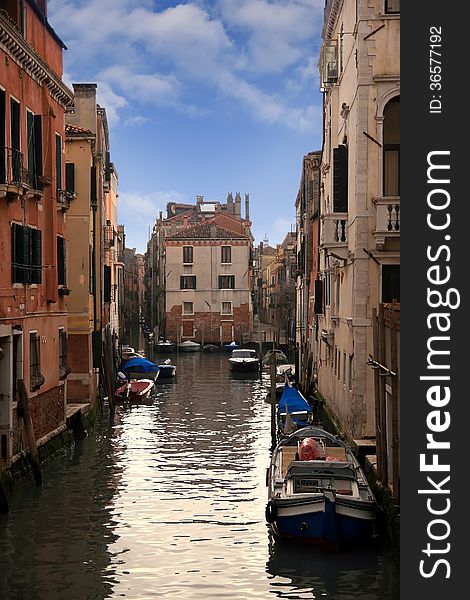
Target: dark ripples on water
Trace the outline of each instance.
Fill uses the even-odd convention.
[[[263,517],[266,499],[265,470],[269,460],[270,434],[270,406],[264,402],[267,382],[255,377],[234,377],[228,371],[227,354],[179,354],[176,383],[159,383],[153,405],[118,410],[114,425],[110,426],[105,412],[92,433],[69,453],[46,466],[42,490],[26,483],[13,497],[11,515],[0,517],[0,598],[28,600],[124,598],[133,599],[163,598],[198,599],[309,598],[383,600],[398,599],[398,572],[394,562],[382,549],[335,555],[316,549],[280,544],[271,540]]]

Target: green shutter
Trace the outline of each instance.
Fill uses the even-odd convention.
[[[66,178],[66,192],[71,195],[75,194],[75,163],[66,163],[66,172],[65,170]]]
[[[42,234],[41,230],[34,229],[30,229],[31,239],[31,251],[32,255],[31,268],[31,283],[35,283],[38,284],[42,283],[42,246],[41,242],[42,238]]]
[[[61,191],[63,186],[62,185],[62,139],[60,135],[56,134],[55,139],[56,137],[56,191]]]
[[[34,139],[35,135],[34,128],[34,117],[31,112],[27,111],[27,139],[28,161],[28,179],[30,187],[37,190],[37,184],[35,171],[34,148],[35,144]]]

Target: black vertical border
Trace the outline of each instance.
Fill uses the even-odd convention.
[[[466,543],[470,536],[469,501],[470,430],[469,413],[470,396],[468,382],[470,364],[467,340],[470,336],[466,290],[469,276],[470,212],[469,192],[465,175],[470,169],[468,154],[469,113],[464,88],[468,79],[470,33],[458,3],[429,0],[425,2],[401,2],[401,275],[402,279],[400,387],[401,409],[400,421],[401,501],[400,598],[413,600],[424,598],[431,600],[465,597],[468,593],[466,572],[470,569],[465,563],[469,554]],[[434,434],[435,439],[450,442],[450,449],[426,450],[429,414],[439,409],[441,422],[445,420],[445,411],[449,413],[451,421],[448,430]],[[449,156],[442,156],[434,161],[450,165],[449,184],[428,183],[428,152],[449,151]],[[431,309],[427,300],[428,287],[445,293],[452,287],[460,293],[460,307],[453,309],[442,307]],[[427,401],[427,389],[433,385],[449,385],[451,396],[447,405],[436,409]],[[450,355],[442,355],[433,362],[450,365],[450,370],[428,369],[429,338],[438,335],[451,337],[449,341],[432,341],[434,349],[450,350]],[[428,205],[428,193],[434,188],[447,190],[451,199],[449,207],[441,211],[431,210]],[[433,453],[438,454],[438,462],[450,466],[450,472],[424,472],[420,467],[420,456],[424,452],[431,463]],[[432,312],[448,313],[451,324],[449,331],[439,333],[434,320],[430,329],[426,320]],[[442,275],[450,268],[450,282],[434,286],[428,280],[428,268],[438,264]],[[445,221],[447,212],[451,220],[448,229],[433,232],[427,222],[429,212],[436,223]],[[440,63],[430,61],[431,57],[440,60],[441,89],[430,84],[437,81],[430,69]],[[431,53],[431,38],[436,31],[440,31],[440,56]],[[425,375],[449,375],[450,382],[419,379]],[[431,113],[430,100],[441,100],[440,112]],[[443,248],[434,262],[427,257],[428,246],[433,257],[446,245],[450,252]],[[430,523],[435,519],[445,520],[451,529],[448,537],[444,537],[448,530],[444,523]],[[419,493],[419,490],[435,490],[439,488],[449,493]],[[436,193],[432,198],[444,200],[445,194]],[[445,179],[444,171],[433,171],[441,179]],[[449,510],[440,515],[430,513],[434,510]],[[429,531],[436,537],[443,536],[442,540],[432,540]],[[439,104],[435,101],[432,108],[438,110]]]

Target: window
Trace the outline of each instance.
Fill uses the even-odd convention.
[[[40,337],[38,332],[30,332],[30,388],[32,392],[38,390],[45,380],[44,376],[40,373]]]
[[[233,275],[220,275],[219,278],[219,289],[235,289],[235,276]]]
[[[225,264],[231,263],[231,246],[222,246],[221,249],[221,263],[227,263]]]
[[[58,280],[57,282],[59,286],[66,286],[66,255],[65,240],[62,236],[57,236],[57,274]]]
[[[35,190],[43,189],[40,180],[42,173],[42,123],[40,115],[35,115],[31,112],[27,110],[27,136],[28,158],[28,182],[31,188]]]
[[[66,163],[65,177],[66,185],[66,190],[68,199],[75,198],[75,163]]]
[[[343,383],[346,383],[346,354],[347,353],[343,352]]]
[[[335,83],[338,77],[337,54],[337,50],[336,41],[332,40],[324,44],[321,50],[320,57],[320,80],[321,78],[320,87],[321,91],[324,91]]]
[[[353,362],[353,355],[349,355],[349,359],[348,378],[348,389],[352,391],[352,382]]]
[[[105,265],[103,267],[103,299],[105,303],[111,303],[111,266]]]
[[[183,246],[183,263],[186,264],[192,264],[193,262],[193,247],[191,246]]]
[[[385,0],[385,13],[388,14],[396,14],[400,13],[400,0]]]
[[[341,145],[333,149],[333,212],[348,212],[348,150],[345,145]]]
[[[397,97],[391,100],[386,106],[384,110],[384,118],[383,171],[383,192],[384,196],[400,196],[400,99]]]
[[[42,282],[42,235],[40,230],[39,230],[13,223],[12,226],[12,283],[37,284]]]
[[[64,328],[59,328],[59,379],[65,379],[71,370],[67,362],[67,336],[66,332]]]
[[[382,265],[382,302],[385,303],[400,302],[400,265]]]
[[[62,178],[62,139],[60,135],[56,133],[55,137],[56,143],[56,159],[55,157],[56,165],[56,190],[57,194],[63,189]]]
[[[6,94],[4,90],[0,89],[0,183],[7,183],[6,172]]]
[[[184,275],[180,276],[180,289],[196,289],[196,276],[192,275]]]
[[[183,302],[182,305],[182,311],[183,315],[190,315],[194,314],[193,302]]]
[[[226,301],[228,302],[223,301],[225,302],[222,302],[221,310],[221,314],[226,315],[231,315],[232,313],[232,302]]]
[[[10,119],[11,141],[11,169],[12,183],[18,183],[22,181],[22,156],[20,150],[20,103],[12,98],[10,100]]]

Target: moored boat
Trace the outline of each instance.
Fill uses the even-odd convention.
[[[230,369],[233,371],[255,371],[259,370],[259,365],[260,363],[258,355],[256,351],[251,349],[234,349],[229,359]]]
[[[115,393],[115,399],[117,403],[129,402],[130,403],[143,403],[148,399],[155,385],[154,381],[150,379],[141,379],[137,380],[132,380],[128,381],[117,389]]]
[[[313,411],[311,406],[301,392],[293,385],[286,381],[277,408],[277,425],[278,437],[281,438],[292,433],[295,430],[312,424],[313,418]]]
[[[176,345],[175,343],[170,341],[171,340],[160,340],[155,344],[155,348],[156,352],[161,353],[171,353],[176,351]]]
[[[171,364],[170,359],[166,359],[164,362],[159,364],[159,375],[158,380],[174,378],[176,375],[176,365]]]
[[[129,379],[150,379],[154,381],[159,377],[159,369],[158,365],[141,356],[134,356],[124,362],[121,366],[121,370]]]
[[[268,498],[266,509],[266,519],[277,537],[303,542],[324,544],[335,549],[359,545],[370,542],[376,517],[376,501],[362,469],[352,450],[338,438],[319,427],[309,426],[298,430],[281,440],[274,449],[267,474]]]
[[[190,340],[187,340],[179,344],[178,349],[179,351],[192,352],[201,350],[201,344],[194,342]]]

